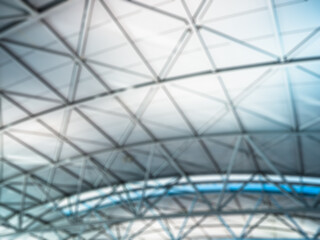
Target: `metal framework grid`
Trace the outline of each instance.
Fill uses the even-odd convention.
[[[320,1],[280,0],[243,1],[229,0],[170,1],[164,0],[145,1],[125,0],[42,0],[0,0],[0,130],[1,161],[0,166],[0,239],[320,239],[320,233],[320,124],[320,85],[319,56]]]

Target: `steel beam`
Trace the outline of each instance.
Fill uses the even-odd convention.
[[[0,33],[0,39],[10,36],[10,35],[15,33],[40,20],[46,17],[56,11],[58,11],[65,7],[65,4],[75,0],[61,0],[59,1],[55,1],[55,4],[46,10],[36,15],[32,15],[28,17],[25,21],[23,21],[20,23],[16,24],[9,28],[1,32]]]
[[[126,88],[121,88],[107,92],[102,93],[87,97],[81,99],[66,103],[54,107],[34,114],[32,116],[20,119],[0,127],[0,133],[4,131],[8,130],[25,122],[32,121],[47,114],[55,112],[60,111],[67,108],[74,108],[83,105],[87,103],[91,103],[102,98],[113,97],[133,91],[144,88],[176,82],[189,78],[206,75],[219,76],[233,72],[240,71],[255,69],[277,69],[291,66],[295,66],[317,62],[320,62],[320,56],[318,57],[304,58],[281,62],[268,62],[260,64],[253,64],[234,67],[217,69],[215,71],[207,70],[209,71],[196,72],[191,74],[181,75],[163,79],[159,82],[152,81],[139,84]],[[201,84],[201,77],[199,80],[199,84]]]
[[[280,208],[282,209],[276,208],[272,209],[268,208],[263,209],[259,208],[260,209],[240,210],[230,210],[218,211],[214,210],[204,211],[195,211],[191,213],[183,213],[162,214],[162,218],[164,219],[185,218],[187,214],[191,217],[215,216],[217,215],[226,216],[230,215],[235,216],[241,215],[262,214],[276,214],[297,213],[301,212],[302,213],[320,213],[320,209],[308,208]],[[22,234],[33,232],[50,232],[54,230],[58,231],[65,229],[76,229],[84,225],[88,226],[89,225],[101,225],[106,223],[110,226],[116,224],[133,221],[148,220],[157,220],[160,216],[150,214],[152,215],[140,216],[136,216],[133,218],[127,218],[125,217],[117,219],[109,220],[92,221],[88,222],[82,222],[78,223],[76,222],[71,225],[65,225],[55,226],[48,228],[37,228],[31,229],[25,232],[21,232],[10,234],[6,234],[0,235],[0,237],[13,236],[18,236]]]

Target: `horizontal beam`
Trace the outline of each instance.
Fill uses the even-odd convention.
[[[246,183],[247,179],[242,180],[228,180],[225,191],[229,193],[240,191],[244,183],[247,187],[243,189],[241,193],[251,194],[256,195],[254,194],[261,193],[264,188],[265,194],[280,194],[281,190],[276,185],[287,187],[287,191],[292,192],[288,187],[287,183],[280,181],[275,181],[271,184],[264,181],[258,181],[254,180],[250,183]],[[121,187],[119,191],[104,195],[102,194],[93,195],[89,189],[90,197],[88,198],[82,197],[81,200],[76,204],[81,204],[88,208],[78,212],[84,213],[91,208],[86,203],[103,198],[113,198],[112,206],[120,205],[124,203],[127,196],[117,199],[119,195],[128,194],[135,196],[130,199],[132,201],[137,201],[141,200],[140,195],[144,188],[137,188],[124,192]],[[172,186],[170,182],[168,184],[158,185],[156,188],[151,185],[147,184],[144,190],[149,192],[145,196],[146,199],[160,197],[156,190],[169,188],[167,195],[171,197],[193,194],[195,193],[191,186],[187,183],[183,183]],[[223,181],[214,180],[212,181],[195,181],[194,183],[200,193],[207,194],[219,194],[222,190],[222,185]],[[294,188],[299,190],[299,194],[312,198],[317,196],[320,192],[320,185],[311,185],[306,182],[304,182],[303,186],[308,186],[308,189],[302,188],[299,182],[290,181]],[[64,198],[52,199],[52,201],[47,201],[40,204],[36,204],[27,208],[28,211],[39,206],[50,204],[54,201],[62,202],[68,199],[72,199],[75,195],[72,195]],[[58,211],[69,208],[75,205],[75,203],[70,203],[67,205],[62,205],[54,210]],[[107,203],[100,205],[99,208],[104,208],[109,207]],[[72,212],[65,211],[65,215],[72,215]],[[188,177],[197,177],[195,175]],[[120,185],[117,187],[124,186],[126,185]],[[95,189],[100,190],[103,192],[103,189]],[[84,192],[85,196],[88,192]],[[156,191],[153,194],[152,191]]]
[[[117,205],[121,205],[127,201],[125,200],[129,200],[133,202],[140,201],[142,196],[141,193],[144,189],[135,189],[128,192],[127,194],[134,196],[129,199],[126,195],[121,198],[118,198],[119,194],[126,194],[123,192],[117,192],[109,195],[107,194],[89,198],[87,199],[83,198],[81,201],[67,205],[62,206],[56,210],[61,210],[67,215],[72,215],[74,214],[69,208],[78,204],[82,204],[86,209],[78,210],[77,214],[81,213],[85,213],[91,210],[90,204],[86,204],[93,200],[96,200],[100,198],[113,198],[112,202],[99,205],[99,209],[107,208],[111,206],[114,207]],[[211,182],[206,184],[202,182],[198,183],[194,183],[200,193],[205,194],[219,194],[223,191],[230,193],[239,192],[245,183],[245,181],[240,181],[233,183],[227,183],[224,191],[223,187],[223,183]],[[279,184],[278,182],[273,183],[268,183],[264,182],[260,183],[253,183],[251,182],[246,184],[246,188],[242,189],[241,193],[246,194],[252,194],[254,195],[263,193],[266,194],[282,194],[282,192],[276,184],[282,187],[286,187],[288,192],[292,192],[289,187],[287,183],[283,183]],[[170,186],[167,195],[169,197],[176,197],[187,196],[191,194],[196,194],[192,186],[185,184],[179,185]],[[313,187],[309,186],[307,187],[312,190],[305,190],[299,191],[299,196],[309,197],[312,198],[316,198],[319,193],[320,195],[320,188],[315,186]],[[146,193],[143,199],[150,199],[160,197],[161,193],[155,191],[161,189],[165,190],[168,187],[165,185],[163,186],[158,186],[155,188],[145,188],[149,191],[147,195]],[[299,184],[297,184],[292,187],[298,190],[305,189]],[[290,184],[294,184],[291,181]],[[73,197],[75,196],[71,196],[70,199]],[[307,186],[304,184],[303,186]]]
[[[192,217],[217,216],[218,215],[222,216],[226,216],[230,215],[234,216],[241,215],[272,214],[276,215],[279,214],[288,214],[305,213],[320,214],[320,208],[276,208],[274,209],[266,208],[264,209],[249,209],[227,210],[223,210],[221,211],[217,210],[201,211],[197,211],[189,213],[180,213],[162,214],[161,219],[183,219],[187,216]],[[14,237],[19,236],[23,234],[39,232],[50,232],[63,230],[67,229],[76,231],[77,230],[82,230],[86,227],[91,227],[95,225],[102,225],[106,223],[110,226],[115,224],[119,224],[127,222],[138,221],[153,220],[157,220],[161,217],[157,215],[143,215],[145,216],[126,217],[110,220],[87,221],[83,222],[75,222],[71,225],[67,224],[48,228],[37,228],[19,232],[17,233],[6,234],[0,235],[0,237]]]
[[[243,136],[241,137],[248,136],[255,136],[270,135],[268,136],[277,135],[300,136],[305,136],[317,134],[320,134],[320,130],[304,131],[294,131],[285,130],[281,131],[255,131],[244,133],[239,132],[219,133],[215,133],[205,134],[198,136],[183,136],[160,139],[159,141],[149,141],[134,143],[112,148],[106,148],[91,152],[88,152],[88,155],[93,155],[111,152],[118,152],[127,151],[135,148],[142,147],[147,147],[147,146],[151,147],[160,143],[165,145],[173,142],[182,141],[194,140],[194,141],[210,139],[210,138],[228,136]],[[41,166],[33,169],[28,170],[29,174],[51,168],[53,166],[57,167],[62,166],[66,164],[74,163],[75,161],[82,160],[84,156],[81,155],[72,157],[62,159],[57,163],[53,164],[49,164],[45,166]],[[0,181],[0,187],[8,184],[18,178],[24,175],[20,173],[11,176],[7,178]],[[307,174],[304,176],[316,177],[320,176]]]
[[[104,98],[110,97],[114,97],[120,94],[123,94],[139,89],[156,86],[183,80],[189,78],[206,75],[219,76],[233,72],[264,68],[280,68],[292,66],[296,66],[316,62],[320,62],[320,56],[318,57],[306,58],[293,60],[289,61],[279,62],[272,62],[257,64],[246,65],[234,67],[217,69],[216,71],[211,71],[211,70],[193,73],[185,75],[176,76],[160,80],[159,82],[151,81],[139,84],[126,88],[121,88],[114,90],[110,92],[105,92],[95,95],[84,98],[71,102],[54,107],[34,114],[30,117],[23,118],[2,126],[0,129],[0,133],[8,130],[11,128],[20,124],[38,119],[38,118],[54,112],[60,111],[69,108],[74,108],[87,103],[91,103],[97,100]],[[199,83],[202,81],[199,79]],[[2,94],[1,90],[0,94]]]
[[[53,13],[54,11],[58,11],[65,7],[65,4],[72,1],[73,0],[62,0],[58,1],[49,8],[38,14],[32,15],[29,16],[25,18],[25,20],[16,24],[11,27],[0,32],[0,39],[5,38],[15,33],[24,29],[32,24],[33,24],[41,19],[42,19]]]

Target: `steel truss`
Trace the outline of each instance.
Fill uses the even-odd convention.
[[[229,175],[219,176],[207,177],[204,181],[199,177],[192,177],[193,184],[197,187],[199,193],[209,198],[214,210],[201,210],[195,209],[195,204],[205,206],[206,202],[194,196],[193,188],[186,179],[178,178],[173,178],[158,180],[150,180],[146,178],[144,182],[130,183],[107,189],[101,189],[95,194],[89,194],[84,193],[80,196],[54,200],[49,205],[47,203],[43,206],[55,206],[54,211],[50,207],[46,215],[53,211],[61,213],[65,217],[72,219],[72,224],[62,225],[60,224],[54,227],[30,227],[21,233],[12,233],[7,236],[17,236],[22,234],[57,231],[72,229],[86,231],[104,224],[109,227],[108,234],[112,236],[111,230],[117,226],[136,221],[168,221],[172,219],[183,219],[188,222],[188,218],[197,219],[196,224],[183,234],[180,229],[181,238],[186,237],[196,225],[204,224],[206,218],[217,217],[222,218],[229,215],[234,216],[240,215],[248,217],[247,224],[243,225],[234,223],[229,227],[236,228],[243,228],[239,237],[243,238],[247,235],[246,231],[252,231],[256,226],[251,221],[254,216],[286,216],[288,222],[295,225],[294,230],[304,237],[308,235],[292,217],[298,218],[313,218],[317,223],[320,219],[313,216],[320,211],[318,207],[319,201],[320,186],[306,183],[302,186],[299,179],[290,182],[295,189],[299,191],[299,196],[295,197],[287,184],[274,175],[265,176],[259,175],[245,176],[229,179],[227,186],[225,180],[229,178]],[[121,208],[125,210],[128,216],[116,217],[109,214],[110,209],[116,209]],[[170,213],[166,213],[168,199],[174,202],[179,206],[178,202],[182,201],[179,208]],[[235,201],[244,206],[246,201],[253,202],[250,206],[234,209]],[[51,223],[59,222],[60,216]],[[301,196],[308,204],[306,205],[301,200]],[[28,211],[39,206],[26,209]],[[220,177],[220,181],[214,180]],[[309,186],[309,190],[303,190]],[[102,218],[94,216],[105,216]],[[252,185],[256,187],[255,191]]]
[[[3,125],[3,116],[6,112],[1,108],[1,134],[0,199],[4,187],[22,196],[17,205],[0,202],[0,207],[11,213],[7,217],[0,216],[0,222],[7,232],[1,233],[0,237],[12,238],[29,235],[37,239],[51,239],[45,235],[51,232],[57,239],[97,239],[101,237],[108,239],[131,239],[138,238],[150,231],[170,239],[251,239],[250,234],[260,228],[270,232],[272,228],[264,225],[270,218],[283,224],[278,227],[280,232],[292,232],[297,234],[297,239],[318,239],[320,235],[320,228],[310,228],[303,223],[303,219],[307,219],[319,227],[320,192],[306,193],[300,189],[319,186],[301,181],[291,181],[289,175],[302,178],[308,176],[305,172],[302,145],[302,137],[320,143],[319,131],[311,128],[320,122],[320,117],[303,124],[299,122],[296,99],[289,77],[287,73],[287,87],[293,125],[282,123],[272,116],[263,115],[240,106],[240,102],[256,89],[259,83],[279,69],[295,68],[312,76],[320,76],[304,66],[320,62],[320,56],[301,58],[293,58],[319,32],[320,28],[315,29],[289,52],[284,51],[280,27],[275,4],[273,0],[268,1],[268,6],[278,47],[277,55],[254,46],[247,42],[220,32],[207,26],[200,20],[213,1],[201,1],[195,12],[191,13],[187,3],[183,0],[181,4],[186,14],[185,18],[139,1],[128,1],[131,5],[183,22],[186,27],[159,74],[154,69],[132,37],[116,16],[108,1],[99,0],[104,9],[148,70],[150,74],[142,74],[134,71],[100,62],[85,56],[86,44],[91,21],[94,1],[85,1],[79,37],[75,50],[45,18],[75,1],[55,1],[41,9],[37,9],[27,1],[20,0],[16,8],[23,9],[24,14],[7,17],[11,22],[0,30],[0,47],[7,56],[27,73],[45,86],[57,99],[0,89],[0,101],[7,100],[27,116]],[[174,97],[168,86],[192,78],[207,75],[217,78],[226,100],[221,100],[206,94],[177,86],[180,89],[225,105],[227,110],[221,109],[220,115],[198,129],[190,120]],[[10,49],[10,45],[64,57],[74,63],[70,92],[66,97],[30,65]],[[187,136],[177,136],[159,139],[142,118],[160,88],[164,92],[192,134]],[[274,61],[218,69],[200,31],[211,33],[273,58]],[[130,119],[130,124],[121,137],[121,141],[117,141],[85,113],[85,105],[102,99],[113,98],[127,114],[121,117]],[[205,192],[201,190],[200,184],[193,175],[184,170],[182,155],[194,142],[198,143],[220,180],[212,180],[208,183],[221,186],[219,191]],[[84,150],[71,138],[67,136],[71,115],[74,111],[92,127],[104,136],[113,146],[90,152]],[[205,71],[182,75],[167,77],[180,56],[191,35],[195,36],[211,68]],[[41,152],[15,135],[17,126],[36,121],[59,141],[54,157]],[[266,149],[287,137],[296,139],[299,159],[299,172],[285,172],[265,153]],[[13,34],[35,23],[39,23],[47,29],[64,48],[64,52],[9,39]],[[18,143],[47,161],[47,165],[26,170],[12,162],[4,156],[3,140],[4,136]],[[236,99],[231,98],[223,79],[225,75],[235,72],[248,71],[257,69],[266,70],[259,78]],[[144,78],[145,82],[125,88],[112,89],[94,69],[94,65]],[[138,191],[131,183],[108,168],[108,162],[114,161],[121,152],[142,172],[135,178],[140,180]],[[224,136],[233,136],[237,140],[232,144],[222,144],[232,152],[227,169],[223,170],[210,150],[207,141]],[[75,98],[81,73],[84,69],[106,90],[102,93],[79,99]],[[240,110],[283,128],[278,131],[247,131],[239,114]],[[235,164],[240,153],[245,154],[255,167],[256,171],[247,173],[249,177],[242,181],[233,180]],[[236,120],[239,132],[205,133],[208,129],[229,112]],[[57,103],[55,107],[34,113],[15,100],[15,96]],[[133,111],[120,96],[146,88],[148,92],[137,111]],[[97,196],[91,201],[96,201],[93,208],[82,211],[82,206],[90,200],[82,200],[84,190],[98,190],[102,186],[109,186],[112,192],[103,196]],[[58,170],[74,179],[77,190],[70,192],[53,183]],[[55,112],[63,112],[63,120],[59,132],[51,127],[42,117]],[[132,143],[127,142],[136,126],[140,127],[150,140]],[[159,176],[169,167],[175,170],[176,176],[166,183],[161,185]],[[131,151],[138,147],[148,147],[149,151],[140,151],[148,159],[143,165]],[[76,156],[62,159],[63,144],[68,144],[77,152]],[[85,178],[86,168],[90,165],[99,177],[92,183]],[[156,157],[164,158],[163,165],[156,171],[151,171],[151,165]],[[2,172],[3,163],[19,172],[5,178]],[[257,143],[256,136],[278,136],[262,146]],[[105,166],[95,156],[101,153],[112,153]],[[168,144],[181,141],[182,147],[174,153],[168,148]],[[259,193],[248,191],[248,186],[254,183],[260,184],[262,189]],[[180,186],[187,186],[189,191],[177,194],[171,194],[172,189]],[[116,205],[107,207],[103,203],[113,196],[119,199]],[[209,228],[223,228],[221,236],[207,232]],[[80,163],[80,171],[76,173],[68,168],[69,164]],[[246,223],[229,221],[228,216],[241,216]],[[35,174],[42,170],[49,170],[49,175],[46,180]],[[34,196],[27,191],[32,187],[36,188],[42,197]],[[239,184],[236,190],[229,190],[232,184]],[[276,189],[272,192],[262,188],[271,186]],[[149,193],[158,191],[163,190],[159,195]],[[261,170],[261,162],[268,168]],[[173,219],[181,220],[180,224],[175,223]],[[175,205],[171,210],[167,203]],[[125,216],[117,216],[118,212]]]

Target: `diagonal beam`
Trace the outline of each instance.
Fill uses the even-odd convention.
[[[189,9],[185,0],[181,0],[182,5],[186,13],[188,22],[190,27],[191,27],[192,31],[195,35],[196,36],[201,48],[205,54],[207,58],[208,62],[212,68],[212,69],[216,69],[216,67],[211,55],[206,47],[206,45],[200,33],[199,32],[193,17]]]
[[[162,10],[163,9],[157,8],[155,7],[144,3],[140,1],[132,0],[123,0],[127,2],[135,5],[146,9],[154,12],[171,18],[176,20],[184,22],[186,24],[188,23],[187,19],[184,18],[180,16],[170,12]]]
[[[246,42],[231,36],[216,30],[211,28],[207,26],[201,25],[200,25],[195,26],[199,29],[203,29],[207,31],[208,32],[212,33],[230,41],[234,42],[245,47],[253,50],[259,53],[263,54],[267,56],[275,59],[278,60],[278,56],[270,52],[255,46],[250,44]]]
[[[251,139],[249,136],[244,136],[245,140],[251,145],[253,149],[262,159],[271,170],[282,179],[282,180],[290,189],[298,201],[302,203],[303,205],[308,206],[308,204],[303,200],[305,199],[300,199],[299,195],[297,193],[290,183],[289,184],[284,176],[276,167],[272,162],[260,149]]]
[[[53,5],[49,8],[38,14],[37,15],[33,14],[24,21],[18,23],[9,28],[4,30],[0,32],[0,39],[4,38],[13,34],[25,28],[46,17],[56,11],[58,11],[65,7],[65,4],[75,0],[61,0],[59,1],[54,1]]]
[[[191,203],[186,216],[183,222],[180,227],[177,237],[178,240],[180,240],[186,226],[188,222],[190,215],[190,214],[193,210],[197,201],[197,196],[195,196],[192,202],[193,203]]]
[[[276,4],[275,4],[274,0],[268,0],[267,3],[268,3],[268,7],[271,17],[272,24],[274,33],[276,39],[276,43],[278,47],[278,51],[281,63],[282,62],[283,62],[285,58],[284,53],[284,49],[283,42],[281,37],[281,33],[279,21],[276,8]]]
[[[223,199],[225,191],[226,191],[226,187],[228,183],[231,172],[235,161],[239,150],[242,139],[241,137],[237,137],[237,139],[233,149],[231,158],[228,164],[226,175],[225,177],[224,175],[223,188],[220,194],[219,195],[217,205],[217,209],[220,209],[221,203]]]
[[[144,56],[140,50],[132,39],[119,21],[115,16],[108,5],[104,0],[100,0],[100,2],[113,21],[129,43],[130,45],[134,50],[140,58],[149,71],[152,75],[155,81],[159,81],[159,77],[158,77],[156,72],[155,71]]]
[[[287,69],[285,69],[286,87],[288,93],[289,103],[291,113],[293,122],[293,127],[296,132],[300,129],[300,124],[298,112],[296,104],[294,89],[293,89],[291,80]],[[304,163],[304,157],[303,150],[302,141],[300,136],[296,136],[296,143],[298,155],[300,171],[301,171],[301,175],[304,175],[305,170]]]
[[[307,43],[310,43],[310,41],[315,40],[315,36],[319,33],[320,29],[320,27],[318,27],[315,29],[302,40],[288,52],[285,56],[286,59],[293,58],[294,56],[295,55],[305,47]]]
[[[67,103],[62,104],[49,109],[44,110],[27,117],[19,119],[13,122],[7,124],[0,127],[0,133],[6,130],[8,130],[23,123],[27,123],[36,119],[42,116],[52,113],[60,111],[66,108],[75,108],[84,104],[93,102],[100,99],[110,97],[114,97],[127,92],[158,85],[163,85],[184,80],[184,79],[192,77],[209,75],[216,76],[222,76],[229,73],[233,72],[249,70],[254,69],[279,69],[288,67],[292,66],[296,66],[320,61],[320,56],[318,57],[308,58],[304,58],[281,62],[268,62],[261,64],[253,64],[234,67],[218,69],[217,68],[215,72],[210,70],[207,71],[197,72],[190,74],[172,77],[163,79],[157,83],[153,81],[135,85],[129,88],[122,88],[94,95],[77,100]],[[201,81],[201,79],[198,80]]]
[[[289,213],[284,213],[285,216],[293,223],[297,230],[304,238],[309,240],[309,238],[307,234],[306,233],[296,221],[291,217]],[[271,196],[270,197],[271,199],[275,204],[278,208],[282,208],[278,202],[277,203],[276,199]]]
[[[218,214],[223,216],[232,215],[236,216],[246,214],[274,214],[295,213],[299,212],[306,213],[316,213],[320,211],[320,209],[316,210],[312,208],[281,208],[283,209],[276,208],[274,209],[267,208],[263,209],[237,210],[215,211],[193,211],[190,216],[200,217],[209,216],[213,216]],[[43,232],[52,231],[53,229],[57,230],[66,229],[72,229],[72,227],[78,227],[82,225],[99,225],[107,222],[109,226],[123,222],[129,222],[133,219],[124,217],[125,218],[120,218],[116,220],[109,220],[93,221],[81,223],[75,223],[72,225],[64,225],[58,226],[51,228],[36,228],[29,231],[32,232]],[[171,213],[162,216],[167,219],[181,218],[185,218],[185,213],[181,214],[182,213]],[[151,220],[159,218],[155,215],[148,215],[142,217],[136,216],[134,220]],[[18,233],[16,234],[4,234],[0,236],[17,236],[23,233]]]
[[[199,134],[191,122],[187,117],[177,102],[171,94],[169,90],[164,86],[162,88],[169,99],[178,113],[184,121],[192,133],[195,137],[199,136]],[[208,158],[212,164],[216,172],[220,172],[220,168],[217,162],[210,152],[207,146],[201,139],[199,139],[199,143],[203,151],[208,157]]]

